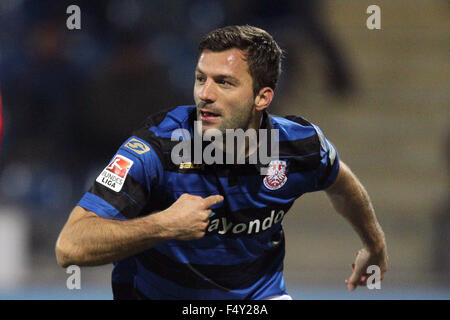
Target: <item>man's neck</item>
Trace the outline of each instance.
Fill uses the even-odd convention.
[[[255,130],[256,136],[256,141],[252,141],[245,135],[245,142],[244,146],[245,150],[245,158],[248,158],[252,154],[258,150],[260,144],[259,137],[259,131],[263,124],[264,116],[263,112],[259,112],[255,117],[253,124],[250,124],[248,128],[243,132],[245,132],[249,129]],[[244,151],[238,149],[238,144],[233,143],[234,147],[234,163],[237,163],[238,156]],[[226,138],[224,138],[223,143],[221,148],[226,154]]]

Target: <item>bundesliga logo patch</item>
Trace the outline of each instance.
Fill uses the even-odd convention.
[[[118,193],[122,188],[126,177],[130,169],[133,164],[133,161],[121,155],[117,155],[113,160],[102,172],[97,178],[96,181],[97,182]]]
[[[286,161],[276,160],[274,160],[270,162],[267,174],[263,181],[265,187],[270,190],[275,190],[280,188],[285,184],[287,180],[286,169]]]

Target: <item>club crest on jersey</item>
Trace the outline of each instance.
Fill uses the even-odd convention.
[[[103,170],[101,174],[97,177],[96,182],[97,182],[114,191],[119,192],[122,188],[125,181],[127,175],[130,169],[133,164],[133,161],[121,155],[116,155],[109,165]]]
[[[287,164],[286,166],[286,161],[278,160],[272,160],[269,165],[267,174],[263,181],[265,187],[270,190],[275,190],[281,188],[285,184],[287,180],[286,170]]]

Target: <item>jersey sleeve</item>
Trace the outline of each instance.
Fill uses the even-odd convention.
[[[134,218],[140,215],[147,203],[153,188],[161,181],[163,172],[162,166],[157,153],[149,143],[135,136],[132,136],[124,142],[112,159],[98,176],[89,190],[84,195],[78,203],[78,205],[97,214],[101,217],[124,220]]]
[[[314,191],[318,191],[326,189],[333,184],[337,177],[339,170],[339,156],[337,151],[335,147],[324,135],[320,128],[315,125],[313,125],[318,137],[320,144],[320,164],[316,170],[314,185]]]

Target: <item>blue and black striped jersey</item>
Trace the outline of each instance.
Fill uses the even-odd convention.
[[[286,293],[283,275],[283,264],[285,249],[282,220],[297,198],[306,193],[325,189],[333,183],[337,176],[339,168],[339,160],[335,148],[324,136],[318,127],[299,117],[292,116],[280,117],[264,113],[262,128],[279,129],[279,138],[278,177],[274,180],[260,174],[262,163],[233,165],[226,164],[196,165],[174,164],[171,158],[171,152],[177,142],[171,140],[171,133],[177,129],[187,129],[194,137],[195,106],[180,106],[147,118],[145,125],[126,140],[113,158],[78,204],[102,217],[114,219],[131,219],[166,209],[184,193],[205,197],[217,194],[224,195],[224,201],[212,207],[214,214],[211,218],[204,237],[190,241],[170,241],[161,243],[148,250],[115,263],[112,278],[114,298],[132,298],[134,294],[151,299],[262,299],[269,296]]]

